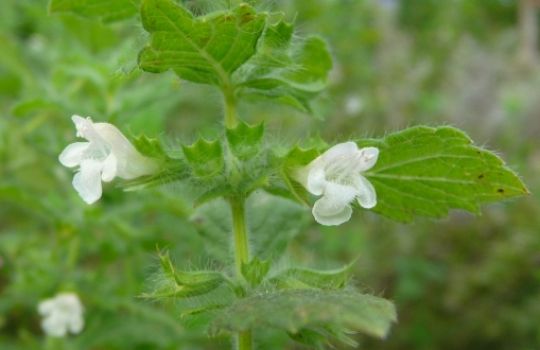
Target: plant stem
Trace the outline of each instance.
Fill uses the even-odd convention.
[[[245,199],[236,197],[230,199],[230,203],[232,212],[233,228],[235,247],[235,257],[237,278],[242,276],[242,264],[248,263],[249,259],[249,252],[247,234],[245,219]]]
[[[248,240],[245,217],[245,197],[236,197],[230,198],[229,202],[231,207],[234,239],[235,254],[236,274],[238,279],[242,279],[242,265],[249,262],[249,249]],[[236,349],[241,350],[252,350],[252,336],[250,330],[237,333]]]
[[[238,120],[237,122],[236,98],[234,90],[229,87],[223,88],[225,111],[225,126],[230,129],[236,127]]]

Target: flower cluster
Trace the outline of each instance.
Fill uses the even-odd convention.
[[[72,118],[77,131],[77,136],[85,139],[89,142],[76,142],[67,146],[59,156],[60,162],[67,167],[78,167],[78,171],[73,178],[73,186],[86,203],[91,204],[97,201],[102,195],[102,182],[110,182],[116,177],[129,180],[156,172],[159,168],[153,159],[141,155],[122,133],[114,125],[107,123],[93,123],[90,117],[84,118],[75,114]]]
[[[321,197],[315,203],[312,210],[315,220],[322,225],[339,225],[349,220],[352,214],[351,202],[356,199],[361,207],[368,209],[375,207],[377,203],[376,191],[372,185],[361,173],[373,167],[377,161],[379,152],[376,147],[368,147],[359,149],[355,142],[346,142],[333,146],[306,166],[296,171],[296,178],[311,193]]]
[[[39,303],[38,310],[39,314],[44,317],[41,324],[43,330],[48,336],[57,337],[62,337],[66,336],[68,332],[73,334],[77,334],[81,332],[84,326],[83,314],[84,309],[77,295],[73,293],[62,293],[57,295],[53,298],[47,299]]]

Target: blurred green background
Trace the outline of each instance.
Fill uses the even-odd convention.
[[[286,142],[317,133],[329,141],[346,139],[350,136],[377,136],[415,124],[450,124],[463,129],[479,144],[498,151],[514,170],[522,175],[532,194],[527,198],[485,207],[481,218],[457,211],[441,223],[422,219],[411,225],[396,224],[370,213],[357,211],[353,220],[337,228],[320,227],[313,222],[289,246],[289,259],[314,267],[338,266],[357,258],[355,282],[366,291],[394,300],[399,311],[399,322],[385,341],[358,336],[362,349],[540,349],[540,203],[537,195],[540,184],[540,71],[533,48],[524,43],[517,0],[276,0],[259,4],[262,8],[283,10],[297,22],[298,33],[317,33],[328,39],[335,61],[329,91],[317,101],[318,118],[267,105],[241,105],[240,116],[251,122],[266,120],[270,132]],[[144,291],[157,264],[156,247],[168,248],[178,265],[202,267],[212,266],[211,252],[189,219],[193,212],[188,195],[178,186],[127,193],[110,184],[99,204],[86,206],[71,187],[71,172],[60,165],[56,156],[76,138],[70,115],[78,114],[118,125],[126,133],[178,138],[189,143],[196,133],[214,134],[222,113],[219,94],[212,89],[178,81],[173,74],[150,75],[136,70],[137,51],[145,45],[146,35],[136,18],[108,25],[70,15],[48,15],[46,0],[1,0],[0,5],[0,345],[0,349],[37,349],[46,346],[36,308],[38,302],[63,290],[77,290],[86,308],[86,328],[81,334],[67,339],[67,349],[217,349],[230,347],[228,338],[207,339],[197,325],[181,323],[174,305],[158,305],[136,297]],[[300,348],[282,336],[271,334],[259,348]],[[211,5],[212,1],[185,1],[194,11]]]

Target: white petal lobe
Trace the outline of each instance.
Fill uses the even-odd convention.
[[[73,179],[73,185],[75,189],[87,204],[93,204],[101,197],[102,193],[101,176],[102,164],[99,162],[91,160],[84,160],[81,164],[80,172],[76,173]]]
[[[61,164],[67,167],[74,167],[80,164],[81,160],[82,160],[84,151],[88,148],[89,144],[88,142],[76,142],[67,146],[62,152],[59,156],[59,160]]]

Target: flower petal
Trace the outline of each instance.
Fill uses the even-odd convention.
[[[112,153],[116,158],[116,176],[125,179],[131,179],[146,175],[150,175],[158,170],[158,165],[153,159],[146,157],[139,153],[137,150],[123,134],[120,130],[113,125],[108,123],[95,123],[94,128],[99,135],[110,148]]]
[[[350,186],[342,185],[331,182],[327,182],[323,197],[316,201],[313,207],[312,212],[317,222],[318,222],[324,225],[338,225],[349,220],[352,214],[352,210],[349,204],[357,196],[357,192],[355,188]]]
[[[358,160],[357,171],[362,172],[372,168],[374,166],[378,159],[379,152],[378,148],[374,147],[366,147],[358,150]]]
[[[377,202],[377,197],[375,189],[371,183],[363,176],[359,175],[358,177],[355,177],[355,182],[354,184],[357,191],[357,199],[360,206],[367,209],[370,209],[376,206]]]
[[[74,167],[80,164],[84,151],[88,148],[89,144],[88,142],[76,142],[67,146],[62,152],[59,156],[59,160],[61,164],[67,167]]]
[[[91,204],[95,202],[102,196],[101,173],[103,166],[102,162],[95,161],[95,160],[88,159],[82,161],[80,171],[76,173],[73,179],[73,185],[76,190],[84,201],[88,204]]]
[[[55,337],[64,337],[67,332],[67,326],[64,319],[63,315],[56,313],[54,313],[42,320],[41,325],[43,330],[47,335]]]
[[[349,204],[344,205],[346,206],[336,206],[336,203],[326,196],[324,196],[316,201],[312,209],[312,213],[314,217],[317,222],[323,225],[330,226],[339,225],[349,220],[352,214],[352,210]]]
[[[323,168],[318,167],[314,167],[310,169],[307,179],[307,188],[309,192],[315,195],[322,195],[325,190],[327,182],[325,178],[325,172]]]
[[[356,143],[350,141],[335,145],[323,153],[321,157],[325,162],[333,159],[337,157],[346,157],[355,153],[358,149]]]
[[[111,153],[107,157],[104,161],[103,164],[103,168],[101,176],[101,179],[105,182],[109,182],[113,180],[116,175],[117,169],[117,159],[115,155]]]
[[[84,327],[84,320],[81,315],[82,314],[79,314],[72,316],[69,323],[68,324],[69,331],[73,334],[77,334],[81,332]]]
[[[38,308],[38,313],[43,316],[45,316],[49,314],[54,310],[55,306],[55,304],[54,299],[48,299],[39,303]]]

